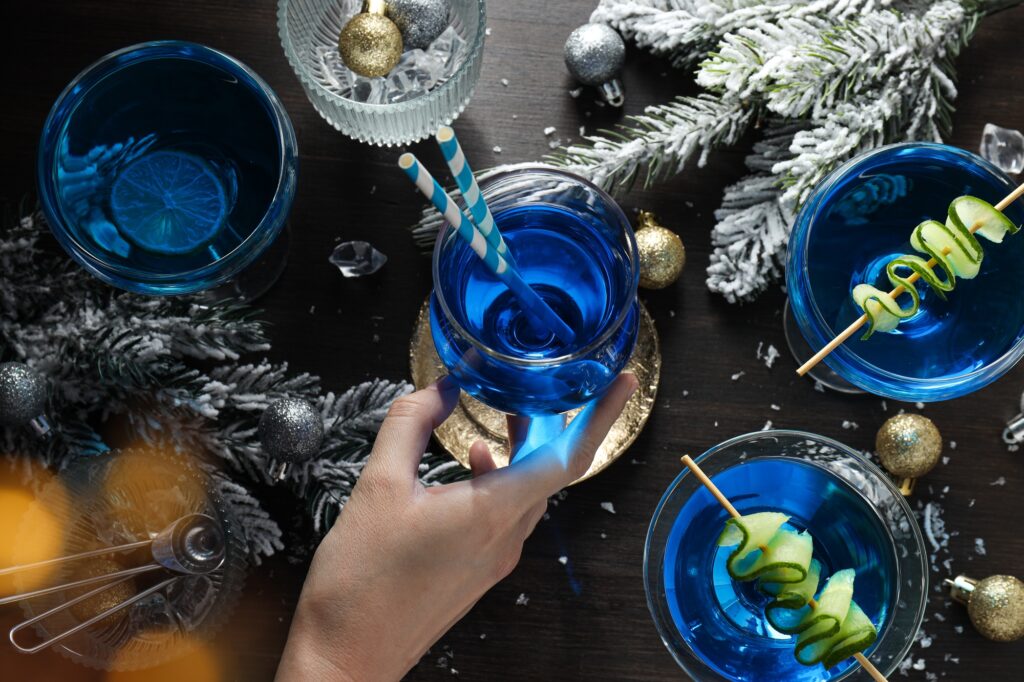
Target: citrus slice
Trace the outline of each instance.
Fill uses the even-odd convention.
[[[141,249],[160,254],[177,255],[191,252],[209,243],[221,229],[227,210],[227,202],[223,187],[206,162],[191,154],[175,151],[158,151],[137,159],[124,168],[114,183],[111,194],[111,208],[114,219],[122,235]]]

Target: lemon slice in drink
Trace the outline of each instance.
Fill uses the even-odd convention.
[[[119,175],[112,187],[111,204],[112,213],[119,230],[124,237],[140,248],[157,254],[178,255],[191,252],[208,244],[222,228],[227,211],[227,201],[223,187],[206,162],[191,154],[174,151],[158,151],[131,162]]]

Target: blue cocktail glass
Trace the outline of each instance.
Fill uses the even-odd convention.
[[[281,102],[265,82],[241,62],[210,48],[186,42],[163,41],[140,44],[114,52],[87,68],[68,85],[51,110],[40,141],[38,179],[43,209],[57,241],[88,271],[114,286],[146,294],[185,294],[220,286],[265,257],[281,233],[294,197],[297,168],[297,146],[294,131]],[[263,262],[244,294],[258,294],[270,284],[283,267],[283,260],[275,266]]]
[[[856,158],[824,179],[805,203],[797,219],[789,243],[787,279],[790,307],[803,337],[814,351],[821,348],[862,314],[851,298],[852,287],[865,282],[887,291],[892,287],[885,275],[885,266],[897,255],[915,253],[908,242],[914,228],[925,219],[945,220],[951,200],[968,193],[995,204],[1017,186],[1007,175],[973,153],[929,142],[887,146]],[[985,255],[977,278],[959,281],[944,301],[919,283],[922,301],[919,312],[890,333],[877,333],[862,342],[856,334],[823,361],[849,384],[878,395],[910,401],[933,401],[953,398],[975,391],[1002,376],[1024,355],[1024,298],[1019,295],[1024,276],[1024,237],[1010,236],[999,245],[982,240]],[[1016,224],[1024,222],[1024,209],[1014,203],[1005,212]]]
[[[857,452],[831,439],[798,431],[768,431],[741,436],[722,443],[697,458],[697,462],[741,514],[777,510],[790,516],[789,527],[810,532],[814,541],[814,557],[822,563],[824,578],[843,568],[855,568],[854,598],[878,628],[878,638],[865,654],[885,674],[891,674],[907,653],[923,620],[928,590],[928,568],[923,538],[907,501],[885,474]],[[654,513],[645,543],[644,576],[648,605],[662,640],[679,665],[696,681],[725,680],[744,682],[867,680],[869,675],[851,658],[828,670],[799,664],[794,655],[795,638],[774,630],[763,615],[768,599],[751,583],[739,583],[730,578],[724,563],[734,548],[717,546],[717,540],[729,515],[692,473],[685,469],[670,485]]]
[[[627,364],[637,338],[639,311],[636,294],[639,278],[638,258],[632,228],[616,203],[600,189],[569,173],[541,168],[528,168],[498,174],[482,184],[482,191],[524,280],[538,292],[576,333],[576,341],[568,348],[522,310],[516,299],[448,224],[440,232],[435,247],[433,264],[434,290],[430,300],[432,336],[439,356],[449,372],[470,395],[503,412],[530,417],[534,426],[525,442],[536,444],[557,432],[564,423],[562,414],[598,398]],[[514,452],[523,452],[523,442],[513,443]]]

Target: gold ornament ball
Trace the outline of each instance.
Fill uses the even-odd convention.
[[[887,420],[878,431],[876,438],[876,451],[884,468],[895,476],[903,478],[917,478],[924,475],[934,468],[940,458],[942,450],[942,440],[938,429],[931,420],[921,415],[908,413],[894,416]]]
[[[382,15],[367,12],[355,15],[345,26],[339,36],[339,52],[346,66],[359,75],[372,78],[387,75],[399,62],[403,49],[401,33],[394,23]]]
[[[984,636],[994,641],[1003,642],[1013,641],[1024,637],[1024,582],[1014,577],[1005,575],[994,575],[978,582],[969,596],[968,612],[973,625]]]
[[[647,212],[641,212],[639,218],[639,228],[635,235],[638,249],[640,265],[640,286],[646,289],[664,289],[678,280],[684,268],[686,260],[685,246],[679,236],[656,222],[653,215]]]
[[[135,589],[134,578],[113,585],[99,594],[79,602],[71,607],[72,613],[79,622],[83,622],[122,603],[136,594]],[[87,561],[74,575],[74,579],[78,580],[106,575],[125,569],[119,563],[108,557],[100,557]],[[126,615],[127,611],[123,610],[107,617],[96,624],[100,626],[110,626]],[[76,596],[96,589],[97,585],[93,584],[80,588]]]

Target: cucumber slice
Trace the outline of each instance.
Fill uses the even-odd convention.
[[[921,223],[912,234],[910,242],[913,248],[927,253],[943,265],[945,270],[965,279],[973,279],[979,271],[984,252],[976,237],[958,220],[951,216],[946,224],[931,220]]]
[[[867,340],[875,332],[888,332],[896,328],[901,320],[907,318],[917,310],[903,310],[890,294],[868,284],[859,284],[853,290],[852,295],[857,305],[863,309],[869,320],[869,328],[860,339]]]
[[[809,534],[780,530],[789,517],[778,512],[762,512],[728,520],[718,542],[719,546],[740,545],[727,559],[727,568],[732,578],[739,581],[748,581],[769,574],[771,582],[793,583],[803,580],[806,576],[813,551],[813,544]]]
[[[759,584],[761,591],[775,598],[765,606],[765,616],[774,629],[786,634],[797,634],[810,625],[802,624],[810,610],[808,603],[817,591],[820,579],[821,565],[817,560],[812,560],[806,576],[801,582],[791,584],[766,582],[763,575]]]
[[[877,630],[871,621],[854,600],[850,605],[849,611],[838,633],[830,639],[831,644],[830,649],[822,661],[822,665],[827,669],[831,668],[857,653],[865,651],[877,639]]]
[[[1020,229],[1011,220],[984,200],[971,196],[961,196],[953,201],[949,208],[949,219],[957,221],[968,230],[977,225],[975,232],[993,243],[1001,243],[1007,233],[1014,234]]]
[[[845,569],[835,573],[828,581],[815,607],[806,616],[804,622],[805,626],[798,638],[794,655],[801,664],[809,666],[818,664],[828,655],[831,648],[830,641],[840,630],[842,624],[845,620],[852,600],[855,571],[851,569]]]

